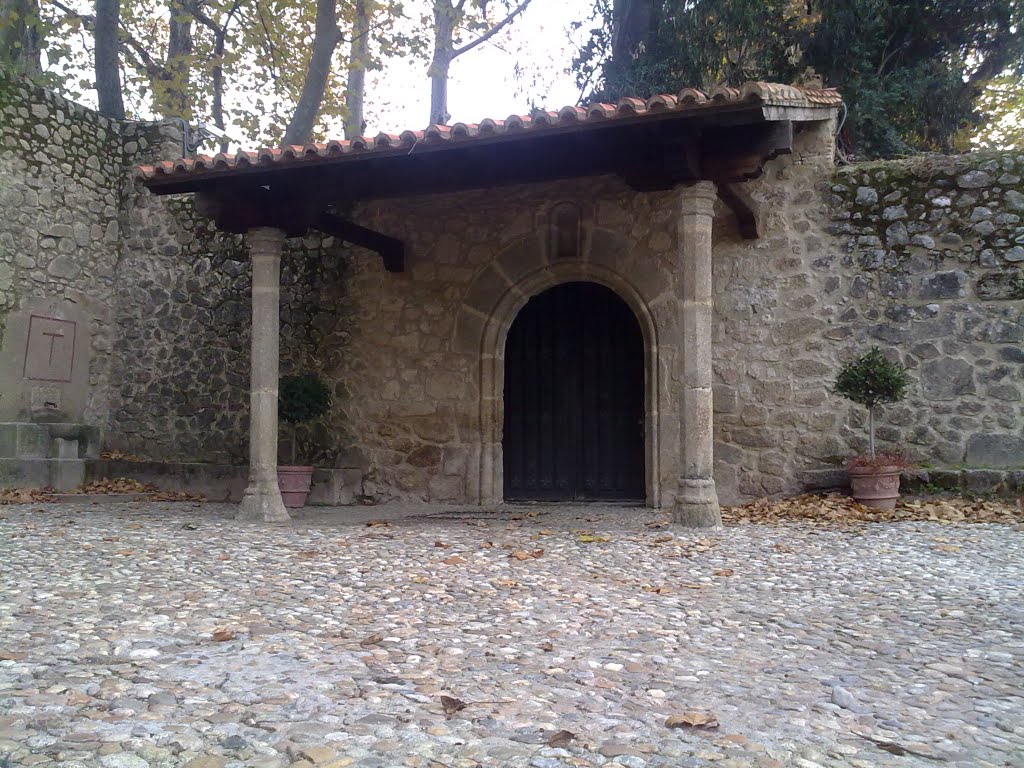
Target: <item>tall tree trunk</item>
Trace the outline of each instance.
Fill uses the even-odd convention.
[[[653,17],[653,0],[614,0],[613,9],[612,40],[612,61],[621,66],[631,60],[641,48],[649,44]]]
[[[99,112],[106,117],[123,120],[125,116],[120,75],[118,27],[120,14],[120,0],[95,0],[95,70]]]
[[[447,123],[450,116],[447,109],[447,88],[451,61],[487,41],[508,25],[527,8],[532,0],[522,0],[500,21],[478,36],[458,47],[454,48],[454,38],[455,30],[463,14],[463,0],[454,5],[451,0],[433,0],[435,37],[433,57],[428,72],[431,83],[430,123],[443,125]]]
[[[214,43],[211,73],[212,81],[212,96],[211,115],[214,123],[220,130],[225,130],[225,121],[223,101],[224,85],[224,73],[223,66],[227,35],[228,29],[243,0],[234,0],[224,19],[222,24],[218,24],[215,20],[205,13],[198,4],[192,6],[190,10],[192,15],[198,23],[210,30],[214,37]],[[229,147],[228,139],[222,139],[219,144],[220,152],[227,152]]]
[[[365,133],[364,109],[365,89],[365,75],[369,57],[370,35],[370,15],[367,5],[367,0],[355,0],[352,39],[349,63],[349,72],[345,96],[347,115],[345,122],[345,138],[352,139]]]
[[[317,0],[317,9],[313,45],[300,96],[291,120],[285,131],[282,143],[286,145],[301,145],[309,141],[323,100],[335,50],[342,37],[337,21],[336,0]]]
[[[215,62],[212,69],[212,85],[213,89],[211,111],[214,125],[223,131],[225,127],[223,104],[224,79],[223,74],[223,59],[225,47],[226,28],[219,33],[215,35],[215,43],[214,50]],[[220,152],[224,153],[228,152],[229,142],[225,139],[220,142],[219,147]]]
[[[37,0],[0,0],[0,64],[18,73],[33,77],[42,74],[40,52],[40,37],[37,24],[40,14]]]
[[[192,25],[194,20],[187,7],[186,0],[168,0],[168,10],[170,15],[167,57],[165,65],[158,70],[156,78],[153,83],[153,103],[155,113],[168,117],[180,117],[188,120],[192,118],[192,108],[189,90],[192,63],[191,58],[193,50]]]
[[[450,0],[434,0],[433,6],[434,16],[434,48],[432,60],[428,70],[431,86],[431,98],[429,124],[445,125],[450,117],[447,108],[447,86],[451,61],[454,57],[454,33],[458,12],[453,6]]]

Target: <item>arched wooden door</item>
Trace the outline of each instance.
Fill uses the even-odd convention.
[[[503,458],[505,500],[573,501],[578,500],[643,501],[645,496],[644,467],[644,359],[642,331],[630,307],[613,291],[595,283],[575,282],[555,286],[530,299],[517,316],[507,336],[505,355]]]

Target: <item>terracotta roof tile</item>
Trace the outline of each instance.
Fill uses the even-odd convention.
[[[406,130],[399,134],[379,133],[372,139],[362,136],[351,139],[251,151],[242,150],[234,154],[203,155],[139,166],[135,175],[146,181],[166,179],[198,174],[217,174],[259,165],[270,166],[312,159],[338,158],[359,153],[408,152],[420,142],[433,145],[497,137],[522,131],[539,132],[561,127],[667,113],[697,112],[747,104],[784,107],[837,108],[843,100],[834,88],[812,88],[765,82],[748,82],[738,87],[717,86],[706,93],[694,88],[684,88],[677,94],[658,94],[646,100],[631,97],[622,99],[615,104],[597,103],[585,107],[570,105],[555,111],[537,112],[533,115],[511,115],[504,120],[486,118],[477,123],[457,123],[453,125],[431,125],[423,130]]]

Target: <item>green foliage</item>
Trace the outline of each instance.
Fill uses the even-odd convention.
[[[634,50],[613,56],[613,0],[595,0],[594,17],[597,23],[572,65],[582,92],[597,100],[612,100],[628,95],[645,96],[658,92],[676,92],[683,86],[737,85],[748,78],[790,82],[808,67],[841,91],[850,110],[841,139],[858,160],[901,155],[916,151],[950,151],[959,132],[979,124],[985,85],[1001,75],[1019,75],[1024,69],[1024,4],[1016,0],[762,0],[620,0],[614,4],[649,6],[651,22],[645,38]]]
[[[880,404],[897,402],[903,399],[910,380],[905,367],[886,358],[878,347],[874,348],[845,364],[838,373],[834,389],[836,393],[852,401],[871,409]]]
[[[978,110],[981,116],[980,122],[962,131],[956,143],[958,149],[966,150],[984,148],[1024,149],[1024,80],[1016,74],[995,78],[987,83],[978,101]]]
[[[316,20],[316,3],[303,0],[122,0],[120,8],[121,74],[125,107],[130,118],[148,119],[164,113],[196,121],[218,121],[217,94],[221,95],[220,115],[233,137],[249,144],[265,145],[280,142],[301,92],[310,55]],[[349,69],[380,70],[388,57],[420,55],[426,50],[428,32],[412,22],[402,0],[367,0],[365,4],[371,16],[369,57],[348,62],[355,3],[350,0],[338,0],[339,37],[313,139],[340,132],[336,126],[348,116],[345,93]],[[43,4],[42,26],[47,62],[44,81],[75,101],[88,100],[93,85],[93,3],[89,0],[61,0]],[[188,42],[171,51],[171,21],[186,31]]]
[[[279,384],[279,418],[292,425],[317,418],[325,414],[331,406],[331,395],[328,386],[318,374],[312,373],[281,377]]]

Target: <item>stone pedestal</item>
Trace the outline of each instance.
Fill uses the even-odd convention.
[[[681,475],[676,503],[673,513],[673,522],[694,527],[713,527],[721,524],[721,515],[713,475],[712,325],[712,229],[716,191],[713,183],[705,181],[680,189],[679,237],[682,316],[682,377],[680,441]]]
[[[249,483],[239,507],[237,519],[273,522],[289,521],[290,517],[282,501],[277,479],[279,347],[280,258],[285,238],[283,231],[273,228],[257,228],[246,235],[252,266],[252,310],[250,396],[250,460]]]
[[[31,488],[52,488],[58,491],[73,491],[85,482],[86,459],[98,457],[100,430],[89,425],[70,423],[0,423],[0,487]]]

